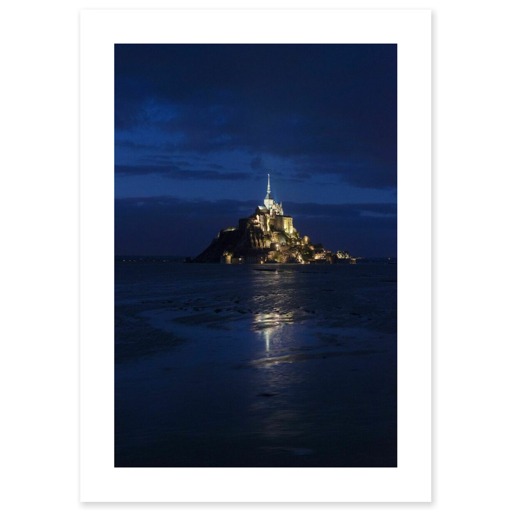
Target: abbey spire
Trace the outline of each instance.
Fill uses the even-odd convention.
[[[264,203],[265,207],[269,210],[271,210],[272,206],[274,203],[271,193],[270,178],[270,173],[266,176],[268,177],[267,192],[266,197],[265,195]]]
[[[265,195],[264,203],[265,207],[269,210],[271,210],[272,206],[274,203],[271,193],[270,178],[270,173],[266,176],[268,177],[267,192],[266,197]]]
[[[283,210],[282,205],[275,202],[272,196],[271,191],[270,178],[270,174],[267,174],[268,181],[267,182],[267,193],[264,200],[264,204],[266,209],[267,209],[271,216],[279,215],[283,215]]]

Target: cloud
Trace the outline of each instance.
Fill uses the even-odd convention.
[[[369,154],[364,155],[348,155],[343,159],[334,158],[328,155],[313,156],[298,158],[293,160],[294,176],[299,179],[314,176],[325,175],[335,177],[341,183],[345,183],[365,188],[395,188],[397,184],[396,163],[396,154],[384,155],[380,157],[374,157]]]
[[[265,165],[261,154],[285,160],[295,180],[305,180],[318,174],[331,174],[341,181],[362,187],[385,188],[396,186],[396,45],[116,45],[116,139],[124,141],[118,145],[118,163],[122,162],[126,144],[133,143],[131,151],[136,151],[136,146],[151,143],[170,155],[181,153],[212,156],[219,153],[246,152],[248,168],[259,171]],[[173,171],[175,179],[188,179],[182,165],[181,172]]]
[[[256,157],[255,157],[251,160],[250,165],[251,169],[255,170],[259,170],[263,169],[263,161],[261,157],[262,156],[258,156]]]
[[[252,177],[251,173],[239,172],[223,172],[209,169],[205,170],[199,169],[184,169],[172,163],[167,165],[115,165],[115,173],[120,176],[159,175],[168,178],[182,180],[229,181],[246,180]]]
[[[328,204],[306,203],[298,203],[288,202],[286,206],[288,211],[293,211],[295,215],[302,215],[312,217],[347,217],[364,216],[387,217],[396,217],[397,211],[397,205],[392,203],[368,203],[346,204]]]

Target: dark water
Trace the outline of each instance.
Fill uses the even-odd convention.
[[[279,267],[279,272],[260,270],[262,266],[233,266],[172,263],[118,263],[116,270],[115,464],[119,467],[247,466],[358,467],[396,466],[396,265],[381,264]]]

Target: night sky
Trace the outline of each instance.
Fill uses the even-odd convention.
[[[195,256],[205,248],[220,229],[238,225],[238,218],[251,215],[266,193],[267,173],[271,174],[273,198],[283,203],[284,213],[294,218],[294,225],[300,233],[332,250],[343,249],[356,256],[377,257],[396,257],[396,106],[396,45],[115,45],[115,121],[116,255],[168,255]]]

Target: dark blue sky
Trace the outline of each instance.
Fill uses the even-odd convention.
[[[271,174],[274,197],[283,203],[285,214],[293,216],[296,229],[332,250],[343,249],[360,256],[396,256],[396,45],[115,45],[115,115],[116,253],[148,255],[198,255],[221,228],[237,224],[238,218],[250,215],[266,194],[267,171]]]

